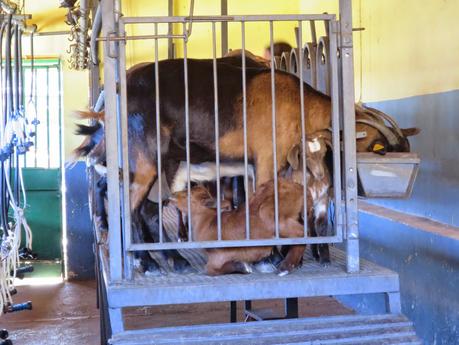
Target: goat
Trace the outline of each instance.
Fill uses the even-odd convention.
[[[331,147],[331,133],[327,131],[322,131],[308,136],[306,147],[306,163],[307,169],[306,173],[308,205],[310,208],[311,216],[308,215],[308,228],[311,236],[326,236],[328,228],[328,207],[330,198],[331,182],[331,177],[326,162],[327,146]],[[289,153],[289,158],[290,166],[283,174],[284,178],[288,178],[297,183],[303,184],[303,173],[301,167],[303,163],[303,159],[300,148],[297,144]],[[313,244],[311,247],[314,258],[322,264],[326,265],[330,263],[329,247],[328,244]]]
[[[248,263],[257,262],[269,256],[273,250],[272,246],[256,247],[207,249],[208,260],[206,268],[208,275],[217,275],[231,273],[252,273]],[[279,210],[279,233],[282,238],[300,238],[304,236],[303,227],[299,220],[303,209],[303,189],[302,185],[280,178],[278,182]],[[274,217],[274,185],[272,180],[260,185],[249,201],[250,211],[251,239],[268,239],[274,237],[275,229],[273,221]],[[205,187],[199,185],[192,188],[191,195],[192,228],[195,241],[212,241],[217,240],[217,231],[216,222],[217,216],[215,208],[216,202]],[[234,210],[230,210],[224,202],[221,207],[228,212],[222,212],[222,240],[245,240],[245,207]],[[305,246],[300,244],[291,247],[285,259],[280,263],[279,270],[281,275],[290,272],[301,264]],[[182,212],[188,215],[187,198],[187,193],[183,191],[175,194],[169,201]]]

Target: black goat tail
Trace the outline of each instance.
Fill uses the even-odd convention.
[[[77,128],[75,132],[76,135],[80,135],[91,136],[97,132],[102,126],[99,122],[97,122],[93,125],[87,126],[88,125],[78,124],[77,123]]]

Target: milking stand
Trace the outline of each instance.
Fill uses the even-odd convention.
[[[147,35],[142,37],[151,39],[166,38],[183,39],[190,31],[192,12],[189,17],[120,17],[120,1],[102,0],[100,4],[103,20],[101,39],[104,43],[105,126],[108,176],[108,201],[109,229],[108,234],[96,228],[96,251],[98,270],[98,295],[101,312],[102,344],[125,344],[213,344],[318,343],[327,338],[327,344],[349,343],[382,344],[420,344],[409,322],[401,313],[398,275],[394,272],[360,259],[357,198],[354,97],[351,0],[339,0],[340,19],[336,21],[334,15],[249,16],[197,17],[193,20],[211,23],[222,22],[222,33],[226,32],[227,22],[240,22],[243,33],[245,21],[258,20],[269,22],[278,20],[305,21],[326,21],[330,26],[330,52],[340,51],[340,59],[331,53],[331,89],[333,121],[334,152],[340,152],[339,130],[343,130],[344,151],[341,166],[339,153],[334,155],[334,163],[338,163],[334,178],[336,212],[337,230],[335,235],[321,238],[326,243],[344,242],[345,251],[333,249],[331,255],[332,264],[327,269],[309,259],[302,268],[284,277],[271,274],[230,275],[213,277],[202,275],[171,275],[140,279],[133,274],[133,251],[163,249],[172,245],[183,248],[189,243],[131,243],[128,173],[120,175],[119,171],[128,172],[127,147],[125,56],[125,45],[130,38],[124,36],[124,26],[128,24],[177,22],[184,26],[183,35]],[[136,306],[150,306],[227,301],[246,301],[281,298],[292,307],[288,316],[295,317],[295,305],[298,297],[351,295],[360,294],[384,294],[387,302],[386,314],[335,316],[196,326],[172,327],[157,329],[125,330],[122,308]],[[312,239],[308,238],[295,243],[312,243]],[[222,47],[227,47],[227,37],[222,37]],[[203,248],[200,243],[191,243],[192,248]],[[235,308],[230,318],[236,320]],[[242,49],[245,43],[243,35]]]

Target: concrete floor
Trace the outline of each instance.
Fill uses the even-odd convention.
[[[96,307],[96,285],[94,281],[70,282],[45,286],[18,286],[18,293],[15,297],[15,302],[18,303],[29,300],[33,301],[33,310],[7,314],[0,317],[0,328],[6,328],[10,333],[10,337],[16,345],[56,345],[60,344],[69,345],[96,345],[100,344],[99,331],[99,312]],[[124,312],[127,328],[131,329],[205,323],[220,323],[229,321],[229,303],[211,303],[213,304],[168,306],[148,308],[129,308]],[[353,311],[345,307],[332,298],[327,297],[321,298],[302,298],[299,303],[300,315],[304,317],[311,316],[349,314]],[[283,307],[280,300],[273,301],[260,301],[254,302],[254,307],[269,307],[280,313]],[[242,322],[242,303],[238,303],[238,318]]]

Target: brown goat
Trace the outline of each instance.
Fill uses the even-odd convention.
[[[251,270],[247,263],[257,262],[269,256],[273,250],[272,246],[207,249],[208,261],[206,267],[208,275],[217,275],[231,273],[250,273]],[[279,208],[279,233],[281,238],[300,238],[304,236],[303,227],[299,220],[303,209],[303,189],[302,185],[280,178],[278,182]],[[194,240],[199,241],[217,241],[217,212],[215,208],[215,200],[204,186],[197,186],[191,189],[191,218]],[[275,236],[274,216],[274,185],[272,180],[261,185],[249,201],[250,213],[251,239],[269,239]],[[222,240],[245,240],[245,207],[240,207],[239,209],[222,213]],[[285,259],[281,263],[278,270],[282,273],[288,273],[301,264],[305,245],[297,245],[291,247]],[[187,192],[179,192],[170,200],[183,214],[188,214],[187,201]],[[221,207],[226,208],[224,201]]]
[[[307,184],[308,210],[308,229],[311,236],[326,236],[328,228],[328,206],[330,198],[331,182],[331,177],[326,163],[325,156],[327,152],[327,146],[331,146],[331,133],[327,131],[322,131],[309,136],[306,145]],[[289,153],[289,161],[291,166],[284,175],[286,177],[297,183],[303,183],[303,175],[301,167],[303,162],[301,151],[299,146],[295,146]],[[329,264],[330,258],[328,244],[311,245],[314,258],[318,260],[323,264]]]

